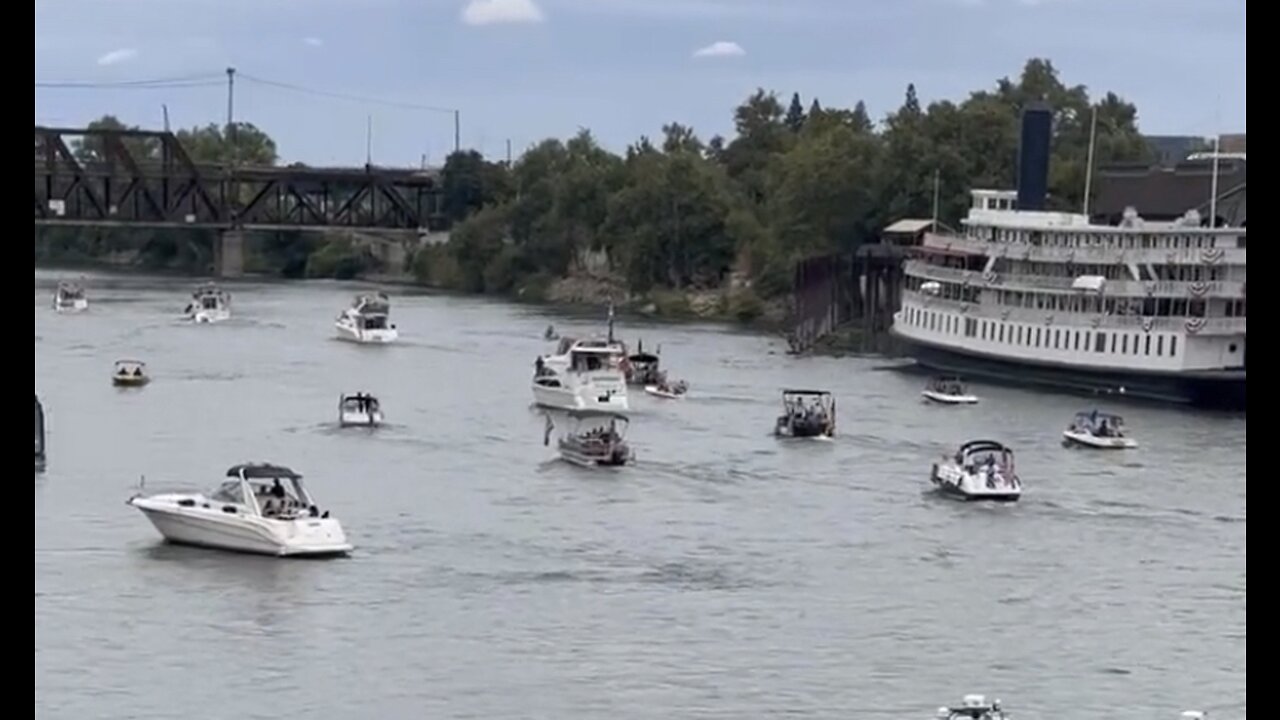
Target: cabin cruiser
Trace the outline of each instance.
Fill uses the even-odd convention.
[[[211,283],[207,283],[198,287],[192,294],[192,298],[184,310],[184,315],[186,319],[199,324],[215,323],[229,319],[231,298],[229,293]]]
[[[116,361],[112,377],[113,385],[124,387],[140,387],[149,383],[150,378],[146,370],[146,364],[141,361],[124,359]]]
[[[301,475],[286,467],[267,464],[238,464],[227,470],[225,482],[213,493],[172,493],[130,497],[127,503],[143,512],[165,539],[171,543],[277,556],[327,556],[348,554],[352,549],[338,520],[319,510],[303,484]]]
[[[783,390],[784,413],[778,417],[774,433],[777,437],[830,439],[835,435],[836,411],[835,400],[829,392],[813,390]]]
[[[659,380],[656,384],[648,385],[644,386],[644,390],[647,394],[666,399],[680,399],[688,392],[688,383],[682,380],[673,382],[667,380],[665,373],[662,373]]]
[[[375,427],[381,425],[383,421],[383,416],[378,399],[366,393],[359,392],[351,395],[341,395],[339,405],[339,422],[342,427],[360,426]]]
[[[959,377],[951,376],[938,376],[931,379],[922,394],[924,398],[937,403],[953,405],[960,404],[973,404],[978,402],[978,398],[968,392],[963,382]]]
[[[572,427],[557,442],[560,457],[567,462],[584,467],[606,467],[621,466],[634,461],[634,455],[625,441],[625,434],[630,421],[625,415],[616,412],[592,410],[572,410],[567,412]],[[554,424],[549,414],[544,444],[548,443]]]
[[[79,283],[70,281],[59,281],[53,297],[53,309],[59,313],[78,313],[88,309],[88,302],[83,285]]]
[[[983,695],[971,694],[964,697],[961,705],[956,707],[940,707],[935,716],[938,720],[1009,720],[1009,716],[1005,714],[998,699],[988,705]]]
[[[642,387],[660,384],[666,379],[659,367],[660,359],[658,354],[645,352],[642,341],[637,344],[637,351],[627,356],[624,370],[628,384]]]
[[[629,408],[625,377],[620,363],[624,356],[620,349],[606,340],[562,338],[555,354],[536,358],[532,389],[536,404],[546,408],[569,410],[598,410],[625,411]]]
[[[35,470],[38,472],[44,470],[46,458],[45,433],[45,423],[43,407],[36,394],[35,399]]]
[[[386,344],[398,340],[398,331],[395,325],[389,322],[390,304],[389,297],[385,293],[361,294],[356,297],[351,306],[338,317],[335,323],[338,339],[367,344]]]
[[[932,466],[930,481],[943,493],[968,501],[1016,502],[1021,496],[1022,487],[1014,466],[1013,451],[998,442],[987,440],[975,440],[964,444],[953,456],[947,457]]]
[[[1137,442],[1124,434],[1124,421],[1120,416],[1094,410],[1077,413],[1071,424],[1063,433],[1065,446],[1075,445],[1097,449],[1131,449],[1137,447]]]

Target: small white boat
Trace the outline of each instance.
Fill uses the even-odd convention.
[[[1064,444],[1081,446],[1096,449],[1130,449],[1138,447],[1138,443],[1125,435],[1123,419],[1117,415],[1093,411],[1077,413],[1071,424],[1063,433]]]
[[[668,383],[664,378],[659,384],[653,385],[645,385],[644,390],[647,394],[666,399],[680,399],[684,397],[688,389],[688,384],[684,381],[678,381],[674,383]]]
[[[968,392],[961,378],[950,376],[933,377],[922,393],[923,397],[936,403],[952,405],[967,404],[973,404],[978,402],[978,398]]]
[[[935,717],[939,720],[1010,720],[1004,712],[998,699],[988,705],[983,695],[971,694],[964,696],[961,706],[951,707],[939,707]]]
[[[583,467],[615,467],[634,462],[634,455],[624,438],[630,420],[621,413],[591,410],[574,410],[567,413],[571,428],[556,442],[561,459]],[[544,444],[548,443],[554,424],[549,414]]]
[[[797,438],[830,439],[834,437],[836,424],[836,404],[834,398],[829,392],[814,390],[783,390],[784,413],[776,419],[775,432],[776,437]]]
[[[378,399],[366,393],[356,393],[351,395],[344,395],[340,397],[339,408],[339,424],[344,427],[358,426],[375,427],[381,425],[383,421],[383,416]]]
[[[185,319],[198,324],[208,324],[224,321],[230,318],[231,314],[230,308],[231,300],[231,295],[212,283],[207,283],[198,287],[192,294],[192,298],[184,310]]]
[[[112,376],[113,385],[121,387],[142,387],[150,382],[145,362],[125,359],[116,361]]]
[[[88,309],[88,301],[83,285],[77,282],[69,281],[59,281],[53,297],[53,309],[59,313],[75,313],[82,312]]]
[[[45,420],[43,407],[36,394],[35,399],[35,472],[42,471],[45,467],[46,461],[45,430]]]
[[[389,322],[390,304],[388,296],[382,293],[359,294],[349,308],[339,315],[335,324],[338,339],[364,344],[386,344],[394,342],[398,339],[398,331],[395,325]]]
[[[1000,443],[988,440],[977,440],[966,443],[954,454],[933,465],[930,480],[936,488],[945,494],[967,501],[1015,502],[1021,498],[1022,486],[1015,470],[1013,451]]]
[[[242,464],[231,467],[225,475],[229,478],[214,493],[171,493],[131,497],[126,503],[141,511],[168,542],[219,549],[276,556],[321,556],[344,555],[352,550],[337,519],[331,518],[328,511],[321,512],[304,486],[300,475],[286,467],[267,464]]]

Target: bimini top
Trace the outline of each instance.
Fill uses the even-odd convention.
[[[132,367],[141,368],[146,368],[146,363],[140,360],[124,359],[115,361],[115,366],[118,371],[128,369]]]
[[[992,451],[1013,453],[1011,449],[996,441],[990,440],[976,440],[965,443],[960,447],[959,452],[966,455],[978,452]]]
[[[64,280],[58,283],[57,290],[60,294],[69,297],[81,297],[84,293],[84,288],[78,281]]]
[[[1111,420],[1112,421],[1120,421],[1124,420],[1121,416],[1110,413],[1102,412],[1095,410],[1083,411],[1077,412],[1075,416],[1077,420],[1089,420],[1090,422]]]
[[[797,389],[783,389],[783,396],[829,396],[832,394],[828,391]]]
[[[274,465],[267,463],[245,463],[235,465],[229,468],[226,473],[226,477],[243,477],[250,480],[255,479],[278,479],[282,478],[293,479],[301,479],[301,475],[287,467]]]

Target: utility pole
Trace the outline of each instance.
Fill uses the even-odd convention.
[[[454,153],[460,152],[460,110],[454,110]]]
[[[506,164],[509,169],[512,163],[511,140],[507,138],[506,143]]]
[[[230,143],[232,156],[233,166],[238,157],[234,119],[234,81],[236,70],[232,67],[228,67],[226,71],[228,79],[227,113],[227,121],[226,140]]]
[[[367,119],[366,142],[366,169],[371,169],[372,167],[371,151],[372,143],[372,116],[368,114]]]
[[[162,104],[163,122],[164,131],[167,133],[170,132],[170,126],[168,110],[166,104]]]

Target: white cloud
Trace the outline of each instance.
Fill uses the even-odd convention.
[[[130,60],[137,56],[138,50],[131,48],[121,48],[106,53],[97,59],[97,64],[101,66],[107,66],[116,64]]]
[[[738,43],[730,41],[717,41],[707,46],[700,48],[693,53],[693,57],[697,58],[718,57],[731,57],[742,56],[747,53]]]
[[[538,23],[544,19],[543,13],[534,0],[469,0],[461,14],[462,21],[467,24],[477,26],[507,23]]]
[[[303,39],[304,43],[312,47],[320,47],[323,45],[323,41],[317,37],[307,37]]]

